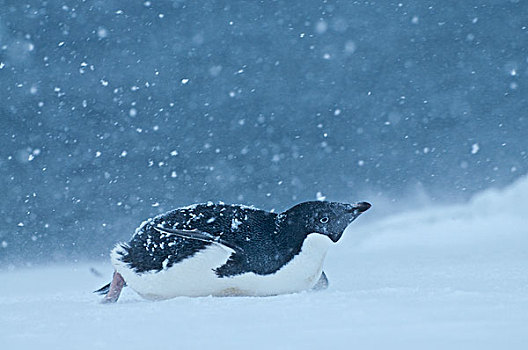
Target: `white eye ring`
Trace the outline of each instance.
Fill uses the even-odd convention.
[[[329,219],[328,217],[324,217],[320,219],[320,222],[322,223],[326,223],[330,220]]]

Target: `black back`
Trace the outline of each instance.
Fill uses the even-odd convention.
[[[200,204],[193,207],[178,209],[171,211],[144,222],[138,229],[126,248],[126,252],[121,259],[137,272],[158,271],[163,268],[163,262],[167,259],[166,266],[168,267],[192,256],[197,252],[214,243],[188,239],[160,232],[154,228],[159,226],[167,228],[191,230],[197,230],[208,233],[213,236],[221,236],[223,240],[231,242],[237,246],[243,247],[244,253],[233,254],[229,262],[217,270],[218,276],[228,276],[250,271],[260,274],[272,273],[282,266],[282,259],[271,261],[266,257],[273,256],[281,257],[277,245],[273,243],[273,237],[276,233],[276,214],[252,208],[234,205],[212,204]],[[266,251],[270,254],[261,254]]]

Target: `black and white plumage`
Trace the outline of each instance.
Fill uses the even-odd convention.
[[[333,202],[313,201],[301,203],[279,214],[244,206],[207,203],[173,210],[143,222],[136,231],[130,242],[118,244],[111,254],[112,261],[121,287],[125,283],[145,298],[152,299],[164,299],[179,296],[233,295],[273,295],[301,291],[326,282],[326,277],[322,271],[323,261],[329,246],[339,240],[346,227],[362,213],[370,208],[370,204],[363,202],[353,205]],[[120,288],[116,295],[107,294],[107,301],[116,301],[119,295]],[[108,287],[100,290],[106,293]]]

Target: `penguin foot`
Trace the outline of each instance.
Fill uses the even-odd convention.
[[[107,293],[101,303],[115,303],[119,298],[120,294],[122,290],[125,285],[125,281],[121,275],[116,271],[115,271]]]
[[[316,284],[312,288],[312,290],[317,291],[323,290],[328,288],[329,283],[328,279],[326,275],[323,270],[320,278]]]

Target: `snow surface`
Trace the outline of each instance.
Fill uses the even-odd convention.
[[[528,342],[528,177],[503,190],[490,190],[476,196],[468,203],[446,207],[426,208],[376,220],[376,205],[368,212],[371,220],[359,220],[352,225],[339,244],[330,249],[324,268],[331,282],[328,290],[272,297],[180,298],[158,302],[145,301],[127,288],[116,305],[99,304],[101,298],[90,292],[109,281],[112,271],[108,262],[82,263],[26,269],[4,268],[0,273],[0,348],[5,349],[174,349],[199,348],[305,349],[336,348],[497,349],[526,349]],[[92,266],[105,275],[97,276],[89,271]]]

